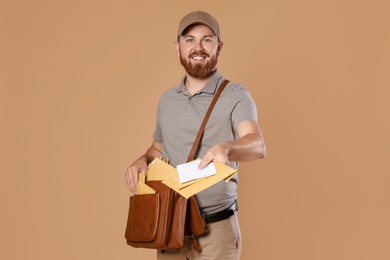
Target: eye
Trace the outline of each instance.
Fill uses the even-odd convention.
[[[185,41],[187,43],[193,43],[194,41],[194,39],[192,38],[186,38]]]
[[[203,41],[205,43],[210,43],[212,40],[209,38],[204,38]]]

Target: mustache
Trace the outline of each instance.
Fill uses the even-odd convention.
[[[202,51],[197,51],[192,53],[188,56],[191,58],[195,56],[200,56],[209,57],[209,56],[206,52]]]

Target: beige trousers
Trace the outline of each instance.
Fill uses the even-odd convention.
[[[157,260],[207,260],[239,260],[241,251],[241,234],[238,220],[237,211],[235,214],[228,219],[217,222],[211,223],[207,225],[207,233],[198,239],[201,249],[200,253],[196,252],[192,249],[192,245],[189,239],[185,239],[185,247],[179,251],[168,251],[162,252],[158,249],[157,254]]]

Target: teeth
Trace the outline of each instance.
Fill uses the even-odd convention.
[[[194,56],[193,59],[198,60],[203,60],[204,58],[205,57],[198,56]]]

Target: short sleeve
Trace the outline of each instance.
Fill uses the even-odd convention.
[[[157,112],[157,117],[155,129],[153,136],[154,141],[161,143],[163,143],[162,133],[161,130],[159,122],[159,113],[161,102],[161,100],[158,105]]]
[[[241,85],[236,85],[232,92],[231,102],[232,108],[232,112],[231,116],[234,129],[237,129],[237,127],[241,122],[246,120],[250,120],[258,122],[258,117],[256,105],[251,95],[246,88]]]
[[[154,141],[161,143],[163,142],[160,128],[158,121],[157,120],[155,130],[153,136]]]

